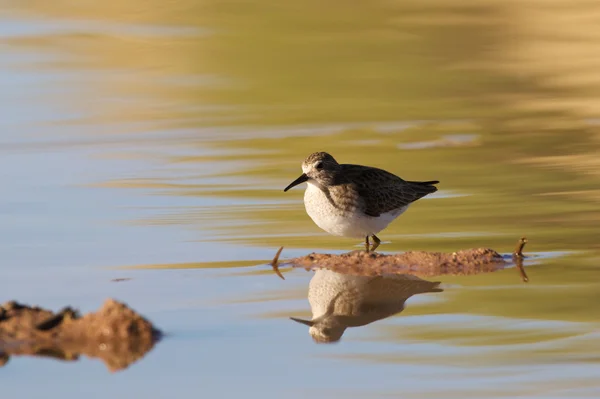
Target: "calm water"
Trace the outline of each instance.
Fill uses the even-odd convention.
[[[304,3],[191,1],[55,2],[3,0],[0,9],[0,302],[13,299],[54,309],[70,304],[85,312],[97,309],[108,296],[126,302],[170,335],[145,357],[125,370],[111,374],[97,358],[70,362],[14,356],[0,371],[3,397],[80,397],[79,383],[85,383],[88,397],[280,397],[533,398],[598,397],[600,368],[600,227],[600,72],[600,8],[592,2],[552,1],[544,9],[536,2],[440,2]],[[514,269],[471,276],[438,276],[445,291],[412,296],[399,315],[346,331],[338,344],[314,344],[305,326],[289,321],[288,316],[311,318],[306,290],[314,273],[284,268],[286,281],[276,278],[265,263],[284,244],[283,259],[314,251],[345,252],[362,243],[321,233],[304,212],[301,189],[281,192],[299,174],[302,158],[316,150],[328,150],[341,161],[379,166],[412,180],[441,180],[439,192],[419,202],[381,234],[383,251],[426,250],[445,251],[484,246],[508,253],[522,234],[530,238],[526,252],[539,256],[526,263],[531,283],[523,284]],[[121,277],[133,278],[118,284],[109,280]]]

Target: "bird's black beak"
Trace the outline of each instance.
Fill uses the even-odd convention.
[[[305,182],[309,180],[309,178],[304,172],[303,174],[287,186],[284,190],[284,192],[288,191],[291,188],[295,186]]]
[[[311,327],[314,325],[314,322],[309,320],[300,319],[298,318],[290,317],[290,319],[294,321],[308,326]]]

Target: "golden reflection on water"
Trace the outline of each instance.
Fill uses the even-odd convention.
[[[444,293],[445,302],[414,307],[413,314],[458,313],[577,322],[583,333],[597,329],[599,228],[600,138],[597,121],[600,116],[600,7],[591,1],[490,1],[476,4],[464,1],[348,2],[202,1],[157,2],[126,1],[82,2],[11,1],[7,11],[24,20],[34,18],[42,22],[63,21],[59,29],[1,39],[9,46],[63,54],[59,59],[26,66],[83,75],[72,92],[59,99],[85,115],[68,121],[64,125],[108,125],[110,133],[166,132],[163,152],[154,155],[159,160],[189,168],[165,179],[154,176],[106,183],[161,194],[250,200],[247,205],[182,208],[143,223],[156,224],[191,224],[214,232],[213,239],[249,245],[349,249],[358,243],[322,234],[304,213],[300,190],[283,194],[283,187],[298,174],[301,160],[315,150],[327,150],[342,162],[379,166],[410,180],[440,179],[440,195],[421,201],[380,235],[383,251],[417,249],[452,251],[465,247],[488,246],[508,253],[517,237],[528,235],[530,251],[586,251],[563,259],[551,259],[527,270],[532,283],[525,288],[516,285],[511,271],[468,277],[443,278],[464,288]],[[435,331],[419,325],[414,336],[443,339],[453,335]],[[563,354],[580,353],[579,341],[568,341],[557,350]],[[486,329],[455,332],[462,339],[489,335]],[[411,329],[389,332],[388,337],[412,337]],[[511,338],[494,327],[496,342],[509,342]],[[181,128],[198,140],[179,141]],[[222,171],[214,166],[234,163],[238,167]],[[465,135],[471,138],[465,143],[447,138]],[[533,336],[544,338],[542,328],[534,328]],[[540,349],[527,349],[528,357]]]
[[[224,123],[288,124],[312,122],[402,120],[419,118],[482,117],[479,123],[498,132],[585,129],[579,117],[597,117],[600,59],[594,50],[599,41],[598,7],[588,1],[555,1],[541,9],[536,1],[514,2],[493,1],[477,5],[460,1],[394,2],[379,1],[349,6],[338,2],[307,2],[297,5],[262,0],[252,3],[244,2],[180,1],[168,6],[136,1],[74,4],[70,1],[13,3],[13,11],[38,18],[48,16],[64,19],[66,27],[72,20],[92,20],[88,27],[80,24],[66,33],[13,39],[22,44],[53,47],[77,56],[57,67],[78,66],[112,71],[99,85],[113,93],[123,92],[137,101],[118,104],[103,103],[99,113],[115,118],[185,120],[194,125],[216,123],[211,118],[224,117]],[[204,116],[200,106],[208,107]]]

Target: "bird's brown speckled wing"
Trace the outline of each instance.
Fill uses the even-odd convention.
[[[419,182],[406,181],[395,175],[384,170],[365,166],[344,164],[342,165],[343,174],[351,185],[354,186],[358,194],[363,198],[365,207],[364,212],[370,216],[376,217],[380,215],[403,207],[437,190],[434,185],[439,181]]]

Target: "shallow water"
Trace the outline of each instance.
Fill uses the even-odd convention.
[[[69,303],[85,312],[97,309],[108,296],[124,301],[168,334],[148,355],[125,370],[111,374],[96,358],[70,362],[13,356],[0,372],[4,397],[80,396],[77,381],[84,381],[90,397],[194,397],[200,394],[219,397],[321,397],[494,398],[507,397],[552,398],[599,396],[599,205],[598,63],[600,9],[589,2],[557,2],[542,10],[533,2],[491,2],[475,7],[463,2],[376,2],[367,6],[309,2],[300,6],[269,2],[128,2],[0,2],[0,186],[0,303],[12,299],[57,310]],[[283,194],[282,189],[299,174],[302,158],[316,150],[330,150],[340,161],[380,166],[411,180],[440,179],[440,191],[418,203],[380,235],[383,251],[424,250],[445,251],[486,246],[508,254],[522,234],[530,239],[525,253],[539,256],[525,262],[530,282],[524,285],[514,269],[470,276],[440,276],[445,292],[412,296],[403,312],[363,327],[349,328],[337,345],[314,344],[306,327],[288,320],[289,316],[311,318],[306,292],[313,272],[284,269],[286,280],[277,279],[266,263],[283,244],[285,259],[315,251],[346,252],[362,243],[323,234],[304,213],[300,188]]]

